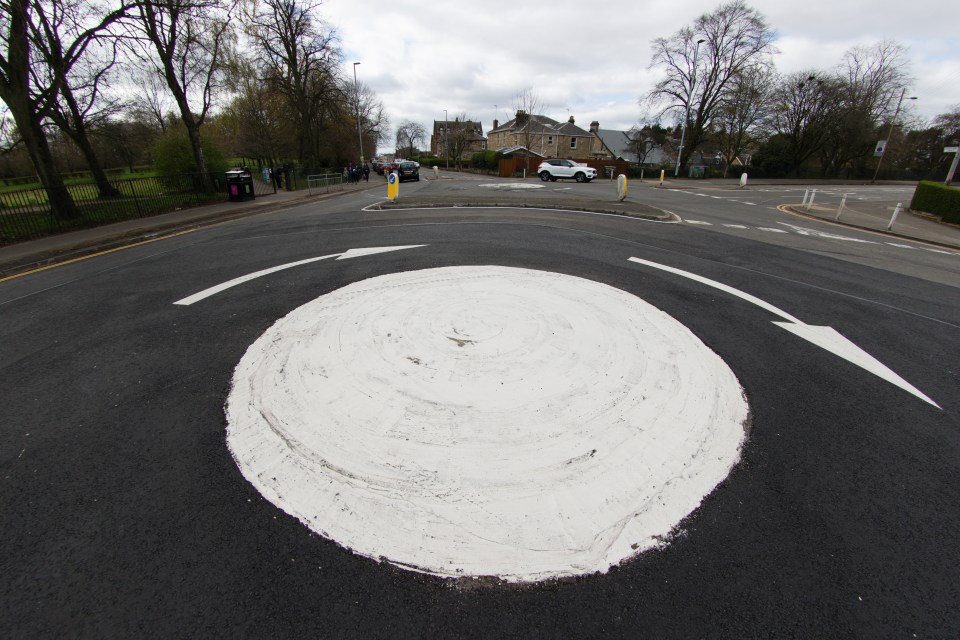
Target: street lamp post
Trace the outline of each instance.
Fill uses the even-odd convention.
[[[362,140],[362,136],[360,118],[360,112],[359,95],[356,70],[357,65],[362,64],[359,62],[354,62],[353,67],[355,83],[355,94],[357,117],[358,137],[360,153],[360,160],[363,165],[364,159]]]
[[[874,183],[878,175],[885,152],[889,144],[892,135],[905,93],[905,86],[901,92],[887,138],[881,151],[877,166],[871,183]],[[906,99],[912,100],[916,100],[917,96],[912,96]]]
[[[682,126],[681,140],[680,142],[674,176],[678,176],[681,161],[682,151],[684,143],[686,124],[689,119],[690,107],[694,91],[696,79],[697,63],[698,52],[700,44],[706,39],[699,39],[696,44],[693,62],[693,68],[691,80],[691,87],[687,102],[685,116]]]
[[[444,111],[445,116],[444,127],[444,151],[446,162],[446,169],[449,170],[449,144],[448,146],[449,127],[448,114],[446,108]]]

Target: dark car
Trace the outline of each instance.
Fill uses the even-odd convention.
[[[397,170],[398,176],[398,180],[402,182],[408,180],[419,181],[419,167],[416,162],[405,161],[400,163]]]

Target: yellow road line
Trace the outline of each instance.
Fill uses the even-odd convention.
[[[83,256],[69,260],[48,265],[24,272],[5,277],[0,279],[0,283],[17,278],[51,269],[57,267],[96,257],[131,248],[175,237],[196,231],[198,229],[189,229],[171,234],[122,246]]]

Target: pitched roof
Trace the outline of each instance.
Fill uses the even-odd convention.
[[[508,155],[517,153],[523,151],[526,155],[530,156],[545,157],[545,156],[537,152],[530,150],[525,147],[521,145],[507,147],[500,149],[495,150],[504,155]]]
[[[629,162],[638,162],[638,156],[636,152],[631,149],[631,144],[628,136],[628,132],[615,130],[602,129],[598,129],[597,134],[605,145],[615,157],[624,159]],[[663,164],[671,159],[669,155],[660,147],[656,147],[647,154],[644,160],[644,164]]]
[[[529,130],[533,134],[561,135],[576,136],[590,136],[591,133],[583,129],[568,121],[561,123],[553,119],[543,115],[531,115],[527,117],[527,123],[518,127],[517,124],[517,117],[488,131],[488,135],[500,132],[513,132],[519,130]]]

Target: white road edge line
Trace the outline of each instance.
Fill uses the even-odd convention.
[[[408,246],[382,247],[351,249],[345,252],[326,255],[284,264],[248,274],[214,286],[174,302],[175,305],[188,306],[228,289],[260,277],[284,270],[330,258],[340,260],[386,252],[422,247],[428,245],[410,245]]]
[[[889,382],[937,408],[943,410],[939,405],[901,377],[829,326],[814,326],[806,324],[784,311],[752,295],[724,284],[693,273],[634,257],[630,257],[629,261],[685,277],[730,294],[756,305],[781,317],[788,322],[773,322],[778,326],[844,359]]]

